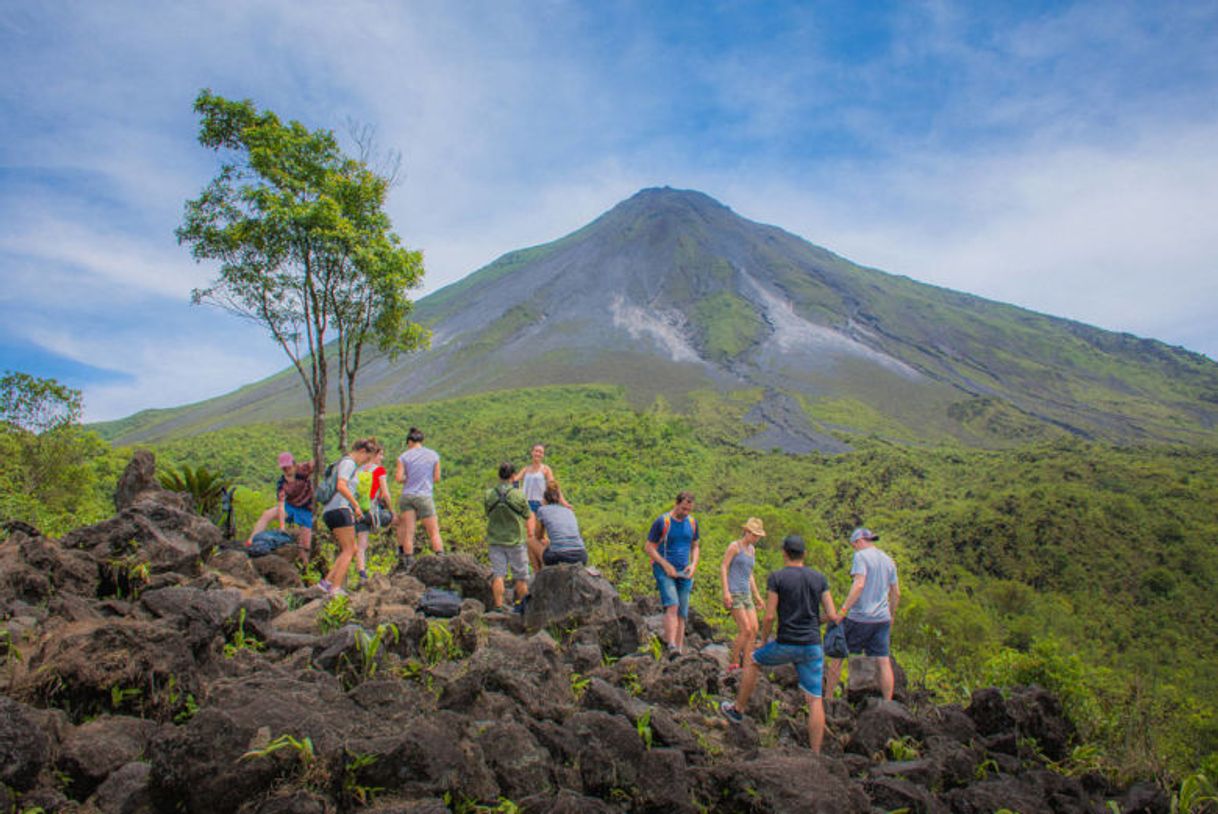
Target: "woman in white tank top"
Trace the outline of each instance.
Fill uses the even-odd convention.
[[[540,443],[533,446],[531,452],[531,462],[519,471],[513,482],[523,490],[530,507],[531,512],[527,522],[528,548],[531,566],[536,571],[542,568],[542,554],[538,539],[538,527],[535,513],[542,504],[546,487],[548,483],[556,480],[551,468],[544,463],[545,447]],[[571,509],[570,504],[561,496],[560,504]]]

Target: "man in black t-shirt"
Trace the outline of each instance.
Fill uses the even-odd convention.
[[[783,540],[784,568],[770,574],[767,580],[767,604],[762,629],[763,646],[753,651],[752,658],[745,671],[735,703],[724,700],[720,706],[722,713],[732,722],[741,722],[761,669],[790,663],[796,666],[799,685],[806,697],[809,707],[808,730],[810,747],[815,754],[820,752],[824,731],[824,715],[822,692],[824,658],[820,633],[820,608],[828,621],[839,621],[826,578],[820,572],[804,567],[805,543],[799,535],[790,535]],[[779,622],[775,641],[767,641],[776,617]]]

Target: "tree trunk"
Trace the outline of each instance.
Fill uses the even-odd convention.
[[[325,428],[327,393],[327,377],[324,365],[319,372],[317,386],[313,397],[312,436],[312,448],[315,465],[313,477],[314,485],[318,483],[326,465],[325,448]]]

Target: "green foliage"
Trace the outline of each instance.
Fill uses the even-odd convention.
[[[82,410],[82,396],[80,391],[64,386],[54,379],[42,379],[22,372],[9,370],[0,379],[0,421],[27,432],[38,434],[77,424]]]
[[[651,726],[651,708],[649,707],[643,713],[639,715],[635,722],[636,730],[643,742],[646,749],[651,750],[653,741],[653,734]]]
[[[396,625],[389,623],[383,623],[378,625],[374,633],[370,634],[362,628],[356,631],[355,637],[359,656],[358,672],[362,679],[370,679],[374,677],[380,666],[383,654],[382,649],[386,641],[390,639],[396,644],[399,640],[399,631]]]
[[[77,423],[81,408],[80,393],[56,382],[10,371],[0,379],[0,520],[19,520],[51,535],[59,535],[78,526],[99,522],[113,512],[113,485],[126,460],[121,453],[113,451],[94,433],[83,430]]]
[[[448,661],[460,659],[465,655],[455,640],[452,633],[447,624],[440,620],[431,620],[420,644],[420,653],[426,664],[433,667],[443,661]]]
[[[343,627],[353,619],[353,612],[349,604],[349,599],[346,595],[338,594],[329,599],[318,614],[317,620],[319,628],[322,633],[330,633]]]
[[[886,745],[888,753],[892,760],[897,761],[907,761],[916,760],[920,754],[919,744],[915,738],[908,736],[888,740]]]
[[[1205,774],[1199,772],[1187,776],[1182,780],[1179,789],[1171,796],[1171,814],[1212,814],[1218,810],[1218,790]]]
[[[199,143],[226,155],[215,178],[197,198],[188,202],[177,240],[190,246],[195,260],[220,262],[217,280],[192,294],[193,303],[210,303],[265,326],[300,375],[313,407],[312,458],[321,460],[329,362],[326,351],[337,354],[339,363],[340,431],[344,443],[365,345],[371,344],[391,356],[427,343],[427,332],[408,321],[413,304],[405,294],[422,282],[422,253],[403,248],[383,207],[392,179],[379,176],[364,161],[346,157],[331,131],[310,131],[295,120],[285,124],[271,111],[259,111],[250,100],[234,102],[203,89],[195,100],[194,109],[200,118]]]
[[[882,534],[882,545],[899,563],[903,599],[893,632],[894,653],[910,677],[947,700],[961,701],[981,683],[1041,683],[1061,693],[1068,712],[1086,738],[1102,749],[1105,770],[1127,777],[1191,771],[1218,748],[1218,680],[1206,666],[1218,662],[1217,549],[1209,543],[1218,533],[1218,451],[1202,448],[1118,448],[1066,439],[995,452],[948,446],[911,448],[872,439],[851,439],[855,451],[836,457],[757,452],[738,443],[753,431],[744,419],[757,394],[692,394],[686,416],[661,407],[638,413],[614,387],[543,387],[366,411],[352,417],[353,433],[379,436],[391,450],[403,447],[407,428],[421,425],[445,461],[436,497],[446,546],[485,561],[485,519],[478,502],[501,459],[523,462],[538,439],[577,514],[592,562],[628,600],[656,590],[642,544],[649,525],[685,487],[695,491],[702,544],[691,604],[712,623],[725,624],[716,568],[747,516],[761,517],[770,533],[757,554],[757,582],[782,564],[777,542],[794,531],[809,541],[808,564],[826,573],[838,605],[850,587],[848,531],[862,521]],[[245,486],[251,508],[271,505],[275,452],[307,442],[308,426],[298,421],[233,429],[175,440],[156,450],[164,463],[204,465]],[[621,678],[627,690],[639,679]]]
[[[221,506],[222,492],[232,486],[220,473],[210,472],[203,465],[193,469],[184,463],[179,470],[165,469],[158,474],[158,479],[163,487],[171,491],[190,495],[196,512],[201,516],[217,520]]]
[[[591,678],[582,676],[578,673],[573,672],[570,677],[570,683],[573,696],[577,702],[581,700],[587,688],[591,681]]]
[[[226,658],[232,658],[242,651],[258,652],[264,650],[266,645],[255,637],[245,633],[244,628],[246,617],[246,609],[241,607],[238,617],[238,623],[229,640],[224,646],[223,651]]]

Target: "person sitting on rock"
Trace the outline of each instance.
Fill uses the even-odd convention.
[[[852,655],[864,654],[875,659],[878,671],[881,694],[885,700],[891,700],[894,692],[894,677],[889,649],[891,628],[900,596],[896,567],[894,561],[874,544],[880,537],[867,528],[859,527],[851,533],[850,542],[854,550],[851,571],[853,580],[851,589],[841,608],[848,652]],[[826,692],[831,697],[836,688],[841,670],[841,659],[831,659],[828,667]]]
[[[784,567],[768,575],[767,584],[766,610],[762,627],[763,646],[755,650],[745,670],[735,702],[725,701],[719,706],[723,715],[733,722],[741,722],[762,667],[774,667],[784,664],[795,664],[799,686],[804,693],[809,707],[808,729],[809,745],[814,753],[820,753],[825,723],[822,697],[823,655],[820,633],[820,608],[828,620],[838,621],[827,579],[819,571],[804,567],[805,543],[801,536],[792,534],[782,540]],[[767,641],[776,618],[779,623],[774,641]]]
[[[700,552],[697,522],[691,515],[695,499],[691,492],[681,491],[676,497],[673,509],[660,516],[652,523],[644,549],[652,562],[653,572],[664,610],[663,623],[663,635],[671,658],[679,654],[684,642],[690,595]]]
[[[546,567],[565,563],[586,565],[589,560],[585,544],[580,533],[578,522],[572,509],[563,501],[561,490],[556,481],[549,480],[543,494],[543,504],[535,511],[538,542],[542,551],[541,560]]]
[[[297,537],[300,558],[307,562],[311,551],[311,535],[314,519],[313,515],[314,489],[312,478],[314,467],[313,462],[298,463],[290,452],[285,451],[278,456],[278,464],[282,473],[276,485],[277,505],[266,510],[255,523],[245,543],[250,548],[256,535],[265,530],[273,520],[277,520],[281,529],[286,530],[289,525],[299,526],[301,532]]]
[[[737,625],[738,634],[732,646],[728,670],[738,669],[748,664],[759,628],[756,607],[763,602],[754,579],[755,544],[766,535],[760,518],[750,517],[742,527],[743,537],[729,544],[722,560],[720,572],[724,603]]]
[[[524,600],[528,593],[529,564],[525,541],[525,522],[531,515],[527,500],[521,490],[511,485],[516,466],[510,462],[502,462],[499,467],[499,484],[487,490],[484,496],[484,508],[487,518],[487,538],[492,574],[493,612],[504,611],[504,580],[510,570],[513,581],[517,610],[522,612]]]

